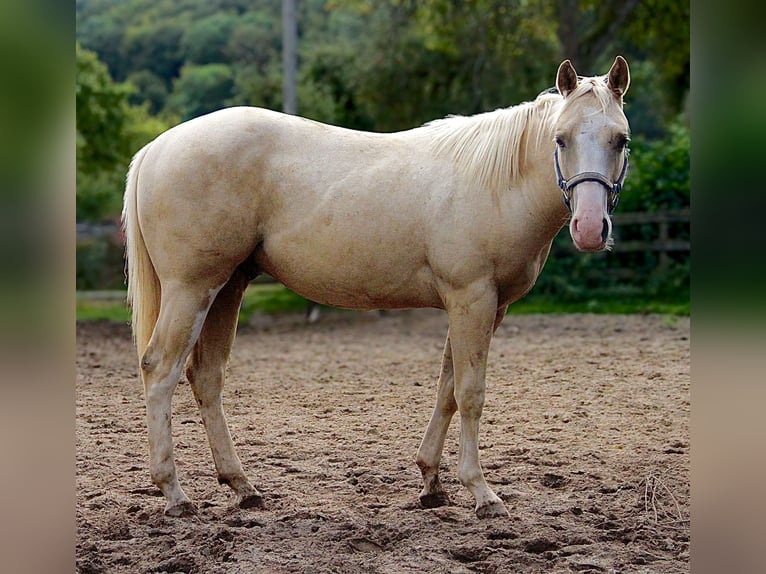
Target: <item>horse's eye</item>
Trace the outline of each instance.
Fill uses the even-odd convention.
[[[619,151],[621,151],[627,147],[629,140],[628,136],[623,135],[619,135],[615,140],[615,148]]]
[[[559,136],[556,136],[555,141],[556,145],[563,149],[564,148],[566,147],[564,140]]]

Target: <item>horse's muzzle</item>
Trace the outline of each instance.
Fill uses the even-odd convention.
[[[575,192],[575,197],[573,213],[570,225],[570,233],[574,243],[578,250],[588,252],[600,251],[605,249],[609,244],[612,229],[606,206],[605,188],[598,183],[585,182],[578,186]]]

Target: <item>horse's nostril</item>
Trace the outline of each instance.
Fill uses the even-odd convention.
[[[603,219],[602,236],[603,243],[604,242],[606,242],[609,236],[609,223],[607,219]]]

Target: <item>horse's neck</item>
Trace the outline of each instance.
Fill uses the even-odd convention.
[[[536,227],[544,232],[544,236],[553,239],[567,219],[567,212],[560,197],[556,180],[553,157],[556,108],[556,100],[550,99],[545,101],[526,104],[522,136],[515,151],[517,156],[513,160],[518,169],[508,189],[500,190],[500,197],[508,194],[511,202],[531,215],[536,221]]]
[[[472,201],[479,201],[478,195],[484,194],[487,199],[491,198],[495,213],[519,212],[532,214],[529,223],[536,234],[543,230],[543,237],[552,239],[566,220],[566,211],[558,195],[553,160],[553,139],[557,100],[554,96],[512,107],[467,117],[458,116],[435,121],[412,132],[415,137],[423,136],[434,155],[448,160],[454,167],[456,176],[463,182],[457,188],[472,196]]]

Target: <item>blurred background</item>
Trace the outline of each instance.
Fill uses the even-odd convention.
[[[566,228],[559,236],[541,278],[519,310],[652,311],[689,313],[690,232],[689,133],[690,50],[689,3],[664,0],[477,0],[472,2],[456,0],[294,0],[288,3],[272,0],[76,0],[76,183],[78,317],[112,313],[127,318],[124,309],[93,311],[88,294],[124,289],[122,247],[118,224],[126,169],[133,154],[156,135],[182,121],[224,107],[244,104],[284,110],[283,7],[294,18],[297,35],[297,68],[293,112],[323,122],[360,130],[389,131],[408,129],[450,114],[468,115],[528,101],[553,84],[558,63],[569,57],[580,75],[605,74],[618,53],[628,59],[633,80],[625,104],[632,131],[630,170],[615,218],[615,249],[609,253],[585,254],[574,252]],[[265,293],[276,307],[301,307],[305,302],[272,286],[255,299],[246,299],[245,307],[262,305]]]

